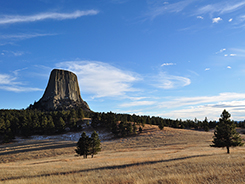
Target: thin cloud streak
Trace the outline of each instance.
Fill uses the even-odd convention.
[[[151,19],[153,19],[160,15],[161,15],[165,13],[178,13],[182,11],[188,6],[192,3],[196,1],[197,0],[183,0],[185,1],[181,1],[176,3],[163,3],[163,5],[159,5],[158,3],[154,4],[151,8],[150,6],[150,10],[147,14],[147,16],[151,17]]]
[[[59,20],[71,19],[75,19],[83,16],[94,15],[98,14],[100,12],[96,10],[92,10],[82,11],[79,10],[72,13],[44,13],[33,15],[28,16],[10,15],[6,15],[1,17],[0,20],[0,25],[6,24],[10,24],[27,22],[31,22],[40,21],[48,19]]]
[[[244,120],[245,100],[240,100],[242,101],[237,101],[223,102],[215,104],[209,104],[205,105],[193,106],[178,110],[174,110],[169,112],[167,112],[160,114],[160,116],[167,117],[175,118],[175,119],[179,118],[184,119],[192,119],[196,118],[201,120],[205,118],[206,117],[210,120],[218,120],[221,113],[224,109],[228,110],[232,115],[232,118],[236,120]]]
[[[52,34],[46,33],[48,34],[33,33],[29,33],[31,34],[20,34],[6,35],[2,35],[1,34],[0,39],[4,39],[17,40],[21,40],[33,38],[38,37],[49,36],[53,36],[58,34]]]
[[[188,106],[192,106],[202,104],[212,103],[216,103],[224,101],[245,99],[245,94],[243,93],[220,93],[219,95],[215,96],[207,96],[191,97],[187,97],[177,98],[170,101],[164,102],[159,106],[162,108],[174,108]]]
[[[162,67],[165,66],[169,66],[176,65],[176,63],[164,63],[160,66]]]
[[[27,87],[23,87],[21,82],[16,82],[17,78],[15,77],[13,77],[7,74],[0,74],[0,89],[7,91],[16,92],[25,92],[38,91],[42,91],[42,89],[38,88]]]
[[[212,4],[208,4],[198,8],[194,8],[193,12],[189,15],[195,16],[200,19],[204,19],[205,18],[201,15],[207,14],[211,14],[210,15],[212,18],[214,13],[223,14],[231,13],[236,11],[244,7],[245,5],[245,1],[235,2],[228,1],[224,1],[224,2]],[[198,1],[194,0],[184,0],[174,3],[165,3],[167,4],[156,2],[158,3],[151,3],[149,12],[146,15],[152,19],[156,18],[158,16],[162,15],[166,13],[179,13],[183,11],[189,6]],[[229,19],[230,23],[233,19]],[[243,17],[240,18],[243,19]]]
[[[148,106],[156,104],[156,102],[154,101],[133,101],[135,102],[124,103],[118,106],[123,107],[128,107],[143,106]]]
[[[170,75],[165,72],[160,72],[160,74],[159,75],[155,77],[156,83],[157,84],[154,84],[155,87],[165,89],[172,89],[187,86],[191,84],[191,80],[188,78],[180,76]]]
[[[18,86],[0,86],[0,89],[7,91],[16,92],[28,92],[39,91],[43,91],[43,89],[37,88],[26,87]]]
[[[195,14],[205,14],[210,13],[208,14],[213,15],[213,13],[217,13],[221,14],[230,13],[235,11],[243,7],[244,5],[245,7],[245,1],[242,1],[238,3],[232,3],[227,1],[225,2],[213,4],[209,4],[202,7],[197,10]]]
[[[0,85],[5,84],[11,84],[16,78],[9,76],[11,75],[4,74],[0,74]]]

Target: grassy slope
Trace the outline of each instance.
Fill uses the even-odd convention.
[[[102,151],[92,159],[91,158],[85,159],[75,156],[75,142],[37,141],[30,141],[24,144],[11,144],[6,146],[0,150],[0,180],[3,183],[89,183],[190,183],[245,183],[245,147],[231,149],[231,154],[227,155],[225,149],[212,148],[208,146],[211,144],[213,133],[208,132],[174,129],[166,127],[161,132],[156,126],[146,126],[144,132],[139,136],[127,138],[123,138],[111,141],[103,142],[102,147]]]

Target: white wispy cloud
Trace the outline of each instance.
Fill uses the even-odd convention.
[[[209,68],[205,68],[205,71],[209,71],[211,69]]]
[[[165,89],[172,89],[186,86],[191,84],[191,80],[188,78],[180,76],[170,75],[165,72],[161,72],[155,77],[155,81],[156,83],[154,85],[155,87]]]
[[[215,53],[217,54],[221,53],[227,50],[225,49],[227,48],[224,48]]]
[[[238,20],[240,23],[245,21],[245,15],[242,15],[238,17]]]
[[[213,18],[212,21],[212,23],[217,23],[221,21],[223,19],[220,17],[216,17],[218,18]]]
[[[192,3],[196,1],[194,0],[184,0],[174,3],[159,3],[159,1],[156,3],[151,4],[150,9],[150,10],[147,14],[147,16],[151,17],[153,20],[156,17],[165,13],[177,13],[182,11],[188,6]]]
[[[31,22],[40,21],[48,19],[59,20],[71,19],[75,19],[83,16],[94,15],[98,14],[100,12],[96,10],[91,10],[83,11],[77,10],[77,11],[70,13],[60,13],[52,12],[42,13],[34,15],[23,16],[19,15],[5,15],[0,17],[0,25],[7,24],[11,24],[27,22]]]
[[[41,91],[44,89],[36,88],[27,87],[19,86],[15,86],[17,85],[11,86],[13,85],[9,86],[1,86],[0,84],[0,89],[7,91],[16,92],[28,92],[37,91]]]
[[[222,93],[212,96],[207,96],[185,97],[166,97],[162,99],[155,100],[139,101],[135,101],[121,104],[120,107],[125,108],[136,107],[141,108],[129,113],[136,113],[138,110],[142,114],[149,114],[162,117],[174,119],[194,119],[195,117],[201,120],[205,118],[217,120],[224,109],[228,110],[236,120],[244,120],[245,118],[244,111],[245,113],[245,93]]]
[[[204,17],[202,16],[197,16],[198,19],[204,19]]]
[[[0,85],[5,84],[10,84],[14,81],[15,81],[16,78],[14,77],[9,76],[11,75],[5,74],[0,74]]]
[[[213,4],[209,4],[201,7],[196,10],[196,14],[205,14],[207,13],[211,15],[211,16],[215,13],[223,14],[228,13],[230,13],[238,10],[239,9],[243,8],[245,5],[245,1],[238,1],[240,2],[234,1],[224,1],[217,3]]]
[[[201,6],[199,5],[197,0],[184,0],[177,2],[173,3],[169,2],[170,3],[162,3],[162,1],[151,1],[149,8],[149,13],[148,11],[147,16],[151,17],[151,19],[153,19],[158,16],[162,15],[166,13],[178,13],[182,12],[188,7],[191,5],[195,5],[196,6],[193,6],[192,10],[185,14],[188,14],[192,16],[195,16],[200,19],[204,19],[203,15],[208,14],[209,14],[212,19],[215,14],[220,15],[234,12],[240,10],[244,7],[245,7],[245,2],[244,0],[232,1],[225,0],[217,3],[211,3]],[[213,19],[214,23],[217,23],[218,20],[219,22],[221,18],[219,19]],[[245,19],[241,15],[240,19]],[[229,19],[229,23],[230,22],[234,19]]]
[[[207,96],[189,97],[184,97],[172,99],[171,101],[163,102],[161,105],[161,107],[168,108],[173,108],[187,106],[192,106],[205,104],[212,103],[218,103],[233,100],[240,100],[245,99],[245,94],[243,93],[220,93],[219,95],[215,96]]]
[[[42,89],[38,88],[27,87],[23,85],[22,84],[22,83],[17,81],[17,77],[9,75],[10,74],[0,74],[0,89],[7,91],[18,92],[25,92],[38,91],[42,91]]]
[[[3,50],[1,53],[2,56],[7,56],[5,55],[10,56],[21,56],[25,53],[22,51],[13,51]]]
[[[58,35],[56,34],[52,34],[48,33],[44,34],[36,33],[26,33],[22,34],[18,34],[4,35],[0,35],[0,39],[16,40],[21,40],[33,38],[38,37],[51,36]]]
[[[245,49],[243,48],[230,48],[229,51],[230,49],[230,54],[225,55],[228,56],[233,57],[237,57],[244,58],[245,56]]]
[[[138,90],[132,87],[134,82],[141,80],[138,74],[133,73],[126,71],[121,70],[117,68],[106,63],[95,61],[69,61],[67,62],[58,63],[57,66],[64,69],[67,69],[74,72],[78,75],[80,86],[83,92],[93,94],[93,97],[106,97],[125,96],[127,92],[137,91]]]
[[[227,66],[228,69],[231,69],[231,66]]]
[[[156,101],[132,101],[134,102],[124,103],[118,106],[123,107],[127,107],[142,106],[148,106],[156,104]]]
[[[162,66],[169,66],[176,65],[176,63],[164,63],[160,66],[164,67]]]
[[[43,34],[39,33],[22,33],[20,34],[10,34],[0,35],[0,45],[2,45],[15,44],[15,42],[19,41],[33,38],[38,37],[53,36],[58,34],[53,34],[47,33]],[[15,53],[16,55],[21,54],[19,53]],[[3,55],[4,55],[3,51],[2,54]]]
[[[212,104],[193,106],[181,109],[171,111],[159,114],[160,116],[167,117],[175,118],[175,119],[179,118],[186,119],[190,119],[194,120],[194,118],[196,118],[200,120],[203,120],[206,116],[210,120],[218,120],[220,116],[220,115],[224,109],[228,110],[231,114],[232,116],[231,118],[235,120],[244,120],[245,118],[244,114],[245,108],[245,100],[241,100],[239,101],[235,101],[217,102],[216,104]]]

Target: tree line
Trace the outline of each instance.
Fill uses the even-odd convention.
[[[91,125],[95,129],[99,127],[106,128],[116,136],[124,137],[136,134],[141,132],[146,124],[153,125],[157,125],[161,130],[166,126],[176,128],[202,130],[207,131],[211,128],[215,128],[218,122],[214,121],[210,121],[206,118],[202,121],[196,119],[192,120],[186,120],[176,119],[176,120],[153,116],[124,114],[110,112],[104,113],[83,111],[81,107],[77,109],[66,110],[60,111],[52,111],[44,112],[37,110],[28,109],[24,110],[0,110],[0,142],[6,142],[10,141],[16,137],[14,136],[24,136],[26,137],[37,134],[52,134],[61,133],[67,130],[75,131],[82,130],[81,122],[84,117],[93,119]],[[235,125],[241,127],[245,127],[245,121],[241,122],[232,121]]]
[[[221,117],[218,122],[214,121],[210,121],[206,118],[202,121],[196,119],[183,121],[180,119],[175,120],[152,116],[144,116],[125,114],[119,114],[111,112],[103,113],[83,111],[83,109],[81,108],[63,111],[52,111],[44,112],[37,110],[25,109],[27,110],[0,110],[0,142],[8,142],[15,138],[15,136],[24,136],[26,137],[37,134],[48,134],[50,135],[58,133],[62,133],[69,130],[72,131],[78,131],[82,130],[81,124],[83,123],[83,118],[87,117],[92,119],[91,126],[96,129],[100,127],[108,129],[111,132],[117,137],[124,137],[134,135],[141,133],[145,125],[145,124],[156,125],[162,130],[166,126],[176,128],[184,128],[207,131],[211,128],[215,128],[214,136],[213,147],[226,147],[229,154],[229,147],[243,145],[240,137],[234,128],[239,127],[245,128],[245,120],[238,122],[230,120],[230,114],[225,110],[222,112]],[[92,138],[85,138],[89,140]]]
[[[135,134],[138,131],[142,130],[145,125],[146,124],[153,125],[157,125],[161,130],[166,126],[174,128],[178,128],[185,129],[183,128],[191,129],[209,131],[210,128],[215,128],[215,127],[217,123],[216,121],[210,121],[206,118],[202,121],[196,119],[192,120],[187,120],[175,119],[177,120],[163,118],[158,116],[147,116],[145,115],[141,116],[133,114],[134,115],[126,114],[117,114],[112,112],[104,113],[99,113],[97,112],[92,114],[92,123],[91,125],[95,128],[99,126],[100,127],[105,127],[109,129],[112,133],[118,136],[122,136],[123,137],[131,134]],[[139,127],[137,131],[136,129],[136,125]]]
[[[90,113],[82,110],[81,107],[77,109],[73,109],[65,111],[54,111],[44,112],[37,110],[0,110],[0,142],[8,142],[15,138],[15,136],[22,136],[26,137],[37,134],[41,135],[43,134],[50,135],[64,132],[67,128],[70,130],[81,130],[77,123],[87,116],[90,116]]]

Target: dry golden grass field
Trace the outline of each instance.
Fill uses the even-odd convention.
[[[162,131],[155,126],[151,126],[147,125],[144,129],[143,133],[134,137],[105,141],[102,144],[102,151],[93,158],[84,159],[75,155],[75,142],[47,140],[45,141],[30,140],[23,143],[14,143],[0,146],[0,183],[24,184],[33,183],[41,183],[45,184],[50,183],[80,183],[89,184],[94,183],[98,184],[103,183],[123,184],[132,183],[142,184],[149,183],[157,184],[164,183],[223,183],[245,183],[245,147],[232,148],[230,154],[226,154],[226,149],[217,148],[213,148],[209,146],[212,140],[213,132],[206,132],[190,130],[173,129],[166,127]],[[241,135],[244,140],[245,136]]]

